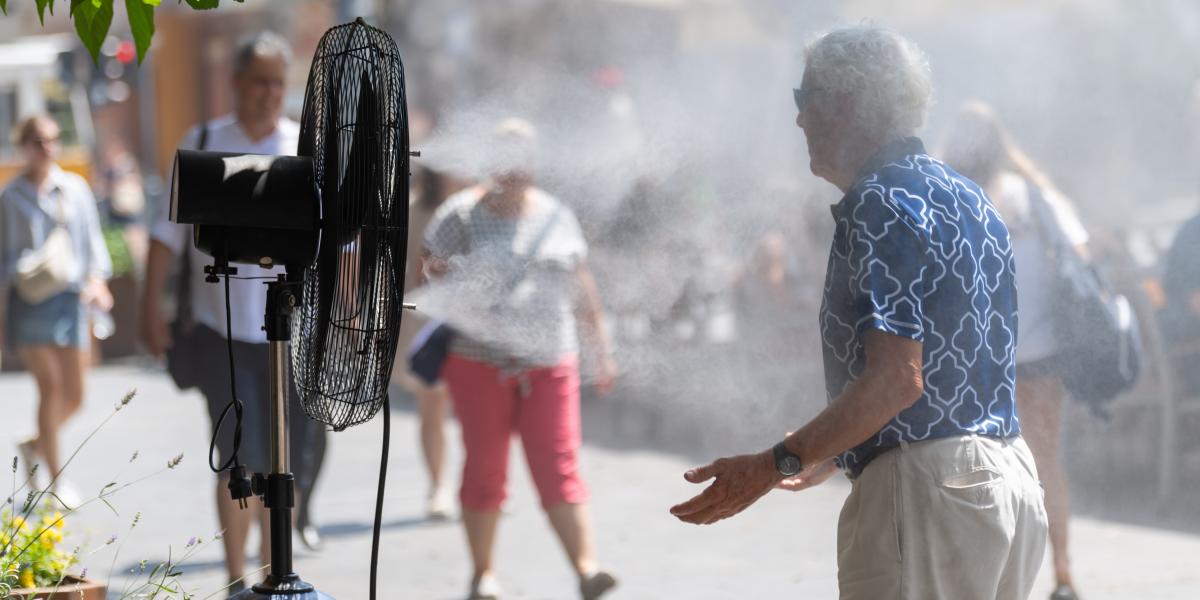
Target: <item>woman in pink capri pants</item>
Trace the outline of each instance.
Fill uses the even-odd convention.
[[[598,388],[606,393],[617,370],[602,325],[603,316],[595,283],[585,263],[587,246],[573,212],[534,184],[532,175],[537,143],[535,130],[525,121],[510,118],[497,127],[487,148],[491,178],[444,201],[426,230],[424,262],[426,273],[452,292],[445,308],[459,317],[447,319],[455,330],[442,371],[460,421],[466,454],[460,497],[464,524],[474,567],[469,599],[498,599],[502,595],[493,573],[492,552],[502,504],[506,497],[508,453],[512,434],[518,434],[544,510],[579,578],[581,596],[586,600],[597,599],[617,584],[613,576],[599,569],[592,550],[587,488],[580,475],[577,455],[581,440],[578,355],[580,343],[575,320],[577,299],[583,335],[598,359]]]

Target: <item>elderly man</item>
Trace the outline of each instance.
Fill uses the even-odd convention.
[[[925,57],[915,45],[895,33],[865,25],[830,32],[808,46],[802,86],[795,91],[799,125],[806,133],[812,173],[836,185],[845,195],[831,210],[836,226],[820,313],[828,408],[768,451],[722,459],[684,474],[689,483],[714,482],[701,494],[670,509],[682,521],[707,525],[735,515],[775,488],[797,491],[823,482],[840,468],[853,480],[837,529],[841,599],[1026,599],[1044,554],[1046,517],[1033,460],[1019,433],[1014,400],[1016,309],[1013,260],[1007,228],[980,188],[927,154],[914,133],[922,123],[931,97],[931,76]]]
[[[142,315],[142,339],[152,355],[162,358],[174,345],[178,351],[167,360],[194,364],[198,380],[195,384],[205,397],[223,466],[233,451],[233,412],[229,411],[222,425],[221,420],[232,398],[225,287],[205,283],[204,267],[213,261],[191,245],[191,228],[170,222],[167,196],[151,232],[152,242],[148,253]],[[235,53],[233,69],[234,113],[208,121],[188,131],[180,148],[259,154],[290,155],[296,152],[300,125],[282,115],[286,72],[293,56],[289,43],[276,33],[262,32],[243,40]],[[269,471],[268,346],[262,324],[267,290],[260,280],[229,280],[229,332],[237,362],[236,378],[237,396],[243,403],[243,437],[238,456],[250,473]],[[293,403],[290,420],[292,463],[297,481],[299,529],[302,541],[311,548],[320,543],[315,527],[304,518],[325,446],[325,433],[320,425],[303,414],[294,388],[289,395]],[[229,576],[235,590],[243,585],[248,536],[252,521],[260,522],[260,555],[265,562],[270,555],[267,516],[260,503],[252,502],[242,511],[226,489],[227,471],[217,483],[216,498]],[[182,255],[187,277],[179,291],[187,294],[178,300],[195,324],[185,340],[174,340],[161,304],[170,264]],[[270,276],[283,270],[243,270],[243,275]]]

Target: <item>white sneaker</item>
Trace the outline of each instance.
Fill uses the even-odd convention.
[[[432,521],[444,521],[450,519],[451,507],[452,503],[449,497],[441,491],[436,491],[428,498],[427,514],[427,518]]]
[[[50,491],[57,498],[57,502],[65,508],[71,509],[78,508],[82,501],[82,497],[76,488],[67,480],[63,479],[60,474],[59,479],[55,482],[53,487]]]
[[[471,588],[467,600],[501,600],[502,591],[495,577],[491,575],[486,575],[472,582]]]

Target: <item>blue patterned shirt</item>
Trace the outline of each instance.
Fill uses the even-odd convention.
[[[830,207],[837,227],[829,259],[820,319],[828,400],[833,401],[863,372],[866,364],[862,335],[870,328],[922,342],[924,391],[916,403],[900,413],[869,439],[838,457],[838,464],[854,477],[878,454],[904,443],[971,433],[1006,438],[1019,434],[1014,397],[1017,308],[1013,257],[1008,229],[979,186],[926,154],[919,139],[909,138],[887,145],[867,163],[857,180],[838,204]]]

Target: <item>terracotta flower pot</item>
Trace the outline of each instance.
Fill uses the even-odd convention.
[[[98,581],[67,576],[58,588],[20,588],[12,589],[9,598],[23,600],[105,600],[107,585]]]

